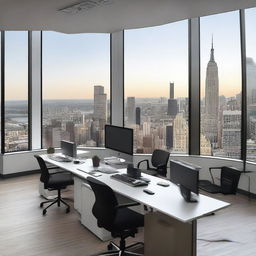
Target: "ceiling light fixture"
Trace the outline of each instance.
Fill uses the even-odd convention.
[[[102,5],[110,4],[113,1],[111,0],[85,0],[78,3],[62,8],[58,10],[58,11],[69,14],[74,14],[89,10]]]

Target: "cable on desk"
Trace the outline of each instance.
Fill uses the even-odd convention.
[[[241,242],[231,240],[229,239],[206,239],[198,238],[197,240],[208,242],[228,242],[239,243]]]

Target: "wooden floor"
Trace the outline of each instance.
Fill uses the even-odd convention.
[[[0,180],[0,256],[12,256],[16,255],[31,256],[87,256],[105,250],[107,243],[103,243],[79,223],[79,216],[72,207],[70,214],[65,214],[65,208],[52,207],[43,218],[39,204],[42,200],[38,193],[38,185],[39,175],[30,175],[22,177]],[[217,213],[216,215],[203,218],[198,221],[198,256],[226,256],[230,255],[243,256],[251,256],[256,255],[256,201],[241,195],[233,196],[228,196],[218,195],[218,198],[232,203],[232,206]],[[73,208],[72,195],[72,191],[67,191],[64,196],[70,198],[69,202]],[[141,232],[130,242],[143,240],[143,233]]]

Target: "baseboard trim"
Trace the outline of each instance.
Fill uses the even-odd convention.
[[[251,192],[246,191],[241,189],[237,189],[237,192],[243,195],[245,195],[251,198],[252,198],[256,199],[256,194]]]
[[[12,178],[24,176],[28,175],[33,174],[41,173],[41,170],[39,169],[35,170],[31,170],[17,173],[5,174],[0,174],[0,178],[4,179],[7,178]]]

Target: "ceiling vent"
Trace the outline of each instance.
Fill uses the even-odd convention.
[[[65,13],[70,14],[74,14],[82,12],[87,11],[94,8],[102,5],[111,4],[112,0],[85,0],[78,3],[59,9],[59,11]]]

